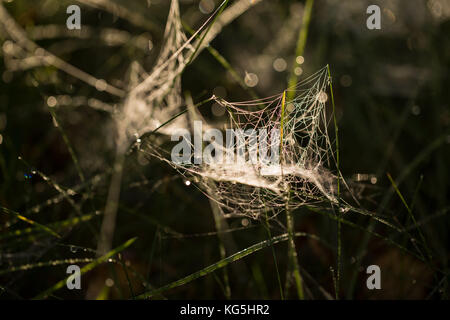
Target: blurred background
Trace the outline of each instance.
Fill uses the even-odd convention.
[[[356,184],[362,207],[401,227],[400,233],[367,216],[351,213],[343,216],[349,223],[342,226],[342,272],[340,278],[339,297],[351,299],[448,299],[449,286],[450,134],[450,0],[394,0],[390,1],[314,0],[305,50],[302,56],[296,56],[296,47],[305,12],[305,0],[233,0],[224,11],[223,16],[232,18],[224,24],[207,48],[186,69],[181,78],[181,90],[198,103],[214,94],[230,101],[241,101],[278,94],[287,87],[290,74],[294,73],[301,80],[328,64],[331,70],[339,131],[341,172],[347,181]],[[163,44],[165,27],[170,5],[170,0],[11,0],[0,4],[36,46],[31,54],[13,39],[14,28],[3,12],[0,29],[0,197],[0,299],[32,298],[67,276],[66,268],[70,259],[82,265],[94,257],[115,154],[114,124],[109,111],[120,107],[121,98],[102,90],[103,81],[92,86],[37,59],[43,48],[73,66],[126,91],[133,62],[148,73],[154,65]],[[136,241],[111,263],[102,264],[82,277],[82,290],[59,289],[50,298],[85,299],[90,284],[98,282],[96,298],[112,299],[126,298],[169,283],[221,260],[220,243],[208,198],[166,164],[132,151],[126,158],[113,248],[136,236]],[[160,294],[157,298],[180,299],[281,299],[277,271],[284,288],[287,268],[287,243],[274,245],[275,252],[266,248],[201,278]],[[324,242],[300,238],[296,242],[307,300],[335,297],[333,275],[336,268],[336,222],[328,215],[301,208],[295,212],[295,230],[317,234]],[[227,256],[268,238],[262,221],[245,218],[227,219],[233,245],[225,249]],[[200,27],[222,2],[217,0],[180,0],[180,12],[186,35]],[[382,290],[368,290],[366,268],[374,264],[380,266],[382,273]],[[81,7],[81,30],[68,30],[66,7],[75,3]],[[368,30],[366,7],[376,3],[381,9],[381,30]],[[200,109],[203,116],[212,121],[223,120],[223,110],[210,103]],[[63,235],[60,240],[18,218],[20,214]],[[285,298],[297,298],[293,286],[283,294]],[[280,234],[284,228],[273,224],[272,235]],[[233,6],[239,4],[245,8],[232,12]],[[224,289],[224,280],[229,282],[230,292]],[[394,179],[397,191],[388,178],[387,173]]]

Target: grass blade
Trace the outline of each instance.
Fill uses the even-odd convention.
[[[4,213],[12,215],[21,220],[40,229],[53,236],[57,238],[61,238],[61,236],[57,233],[51,229],[44,225],[38,223],[24,216],[19,213],[1,206],[1,208]]]
[[[230,256],[215,263],[209,266],[178,280],[170,283],[164,286],[152,291],[144,293],[135,298],[142,299],[149,298],[153,296],[164,292],[170,289],[178,287],[186,284],[211,273],[226,266],[231,263],[239,260],[247,256],[271,245],[286,241],[288,240],[288,234],[286,233],[261,242],[251,246]],[[302,236],[317,239],[321,239],[317,237],[317,236],[301,232],[297,232],[294,236],[298,237]]]
[[[110,258],[128,247],[135,242],[137,238],[132,238],[123,244],[107,253],[94,261],[81,268],[80,273],[82,275],[90,271],[99,265],[105,262]],[[33,299],[44,299],[46,298],[55,291],[61,288],[65,285],[67,280],[71,275],[58,282],[54,285],[48,289],[38,295]]]

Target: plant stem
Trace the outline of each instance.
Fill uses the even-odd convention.
[[[333,91],[332,80],[330,69],[329,65],[327,65],[328,76],[329,78],[330,92],[332,104],[334,124],[335,129],[336,149],[336,154],[337,176],[337,189],[338,209],[337,214],[339,218],[337,222],[337,269],[335,289],[335,295],[336,299],[339,299],[339,289],[341,270],[342,242],[341,244],[341,224],[340,213],[341,215],[340,206],[340,181],[341,177],[340,166],[339,140],[338,129],[335,104]]]
[[[286,218],[288,234],[288,242],[290,265],[292,266],[293,270],[292,270],[294,278],[296,284],[298,299],[303,300],[304,298],[303,286],[302,282],[303,282],[300,271],[294,238],[295,231],[294,224],[294,218],[292,212],[288,207],[289,199],[289,195],[286,204]],[[290,194],[290,191],[287,193]]]
[[[314,0],[307,0],[306,2],[302,19],[302,24],[297,43],[296,51],[288,83],[288,88],[291,88],[295,86],[298,80],[298,76],[295,74],[295,70],[298,65],[296,58],[303,55],[306,44],[308,33],[309,25],[311,18],[312,11]],[[295,91],[291,89],[288,93],[288,101],[292,101],[294,97]]]
[[[120,147],[118,147],[109,189],[100,234],[97,249],[97,255],[102,255],[111,250],[116,222],[116,218],[120,195],[121,183],[122,181],[123,169],[125,158],[125,154]]]
[[[273,244],[271,243],[272,254],[273,256],[275,268],[277,274],[277,278],[280,292],[280,296],[281,300],[284,300],[284,296],[282,287],[280,275],[277,261],[276,256],[275,250]],[[270,230],[270,226],[268,217],[267,210],[265,212],[266,224],[266,228],[269,238],[268,240],[272,241],[272,235]]]
[[[288,257],[289,259],[288,272],[286,280],[286,293],[287,295],[290,281],[290,270],[292,266],[292,271],[295,281],[297,290],[298,298],[302,300],[304,299],[304,295],[303,291],[302,280],[300,273],[300,270],[298,262],[296,249],[294,239],[295,228],[294,227],[294,218],[290,209],[289,210],[290,193],[290,189],[288,185],[287,190],[287,196],[285,209],[286,213],[286,217],[288,234]],[[280,131],[280,163],[282,175],[283,175],[282,165],[283,163],[283,145],[285,109],[286,95],[286,91],[284,91],[282,97],[281,108]]]

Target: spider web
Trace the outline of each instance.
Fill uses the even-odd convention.
[[[120,113],[117,115],[116,120],[119,134],[118,139],[118,147],[128,147],[128,143],[145,133],[155,129],[162,123],[178,112],[179,108],[183,102],[181,96],[181,80],[179,76],[188,63],[188,57],[194,50],[183,31],[181,23],[179,5],[178,0],[172,0],[166,25],[164,36],[165,41],[163,45],[154,68],[148,77],[131,90]],[[160,131],[164,133],[169,130],[171,126],[186,126],[185,119],[181,117]]]
[[[228,112],[228,120],[223,129],[232,129],[240,134],[221,143],[213,139],[209,139],[210,145],[214,150],[214,156],[209,159],[204,158],[201,163],[181,163],[172,160],[167,151],[149,144],[143,151],[157,157],[171,165],[189,180],[193,181],[207,196],[219,204],[225,214],[242,215],[258,218],[263,212],[271,212],[273,216],[286,209],[293,209],[306,204],[319,203],[325,201],[337,202],[335,195],[337,178],[331,171],[335,166],[332,143],[327,132],[328,121],[326,115],[328,76],[326,66],[308,78],[283,93],[263,99],[243,102],[229,102],[217,97],[212,98]],[[261,156],[260,150],[269,150],[268,154],[278,160],[274,163]],[[286,101],[286,95],[289,91],[296,95],[291,101]],[[196,145],[189,139],[185,140],[194,151]],[[258,139],[259,144],[250,143],[252,139]]]

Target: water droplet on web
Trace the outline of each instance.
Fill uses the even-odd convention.
[[[324,91],[320,91],[318,95],[317,94],[317,99],[320,103],[324,103],[328,100],[328,96],[327,95]]]
[[[108,277],[105,281],[105,285],[108,287],[112,287],[114,284],[114,283],[113,279],[109,278]]]
[[[76,253],[78,249],[74,246],[70,246],[70,250],[72,253]]]

